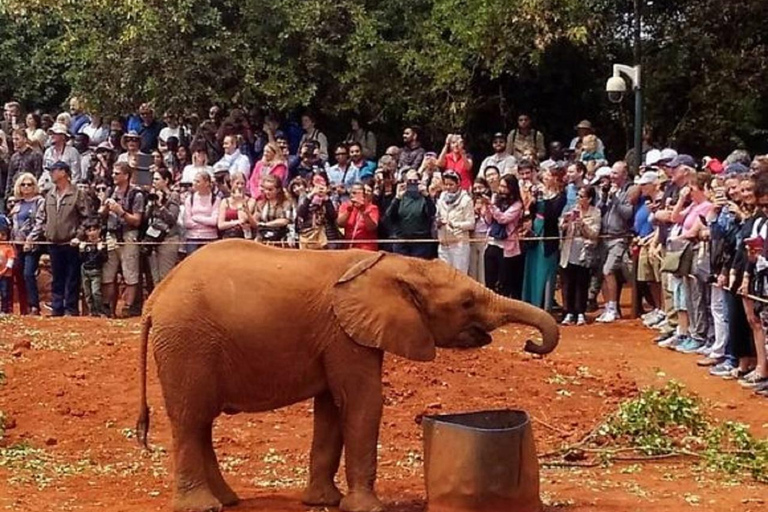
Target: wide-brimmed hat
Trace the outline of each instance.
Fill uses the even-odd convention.
[[[598,183],[601,179],[610,177],[611,175],[612,168],[608,166],[603,166],[596,170],[595,176],[589,185],[594,185]]]
[[[592,130],[594,129],[592,123],[588,120],[581,120],[575,127],[575,129],[585,129]]]
[[[114,152],[115,150],[110,142],[106,141],[102,141],[96,148],[96,152],[103,151]]]
[[[636,183],[638,185],[643,185],[654,184],[659,181],[659,174],[654,171],[647,171],[642,174],[639,178]]]
[[[50,129],[49,127],[48,134],[57,134],[64,135],[67,137],[71,136],[68,129],[64,124],[60,123],[54,123]]]
[[[136,140],[141,141],[141,136],[136,131],[132,130],[122,135],[121,140],[120,138],[120,143],[123,149],[127,150],[126,144],[129,139],[133,139]]]

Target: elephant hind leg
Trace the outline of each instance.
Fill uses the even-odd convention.
[[[214,496],[225,506],[229,506],[236,505],[239,501],[238,496],[225,481],[222,475],[213,446],[212,437],[212,424],[210,428],[206,430],[207,436],[204,442],[205,458],[207,481]]]
[[[317,507],[324,506],[338,506],[343,496],[333,481],[338,470],[343,446],[340,412],[334,402],[331,392],[327,391],[314,398],[314,424],[313,439],[310,460],[310,468],[309,481],[302,498],[304,504]]]
[[[173,507],[176,512],[218,512],[222,510],[223,504],[211,489],[207,472],[207,460],[206,439],[210,439],[211,433],[211,423],[205,424],[185,424],[173,426],[175,479],[175,493]]]

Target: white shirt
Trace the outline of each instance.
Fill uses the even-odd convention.
[[[206,166],[200,167],[192,165],[187,165],[182,172],[181,183],[193,183],[195,176],[201,171],[206,171],[210,175],[212,180],[214,179],[214,174],[212,166]]]
[[[243,154],[237,149],[231,154],[225,154],[218,163],[222,163],[228,167],[230,176],[232,176],[235,172],[239,172],[243,174],[248,181],[251,171],[250,159],[247,156]]]
[[[167,126],[162,128],[158,136],[159,140],[166,144],[168,138],[172,137],[176,137],[177,139],[181,140],[180,133],[181,135],[181,127],[172,128]]]
[[[501,154],[493,154],[483,160],[479,170],[478,177],[485,178],[485,171],[487,167],[494,166],[498,168],[500,176],[508,174],[513,174],[517,165],[517,159],[513,156],[505,152]]]

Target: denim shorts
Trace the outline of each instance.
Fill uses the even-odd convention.
[[[669,274],[669,284],[668,291],[672,292],[673,304],[674,311],[687,311],[687,306],[688,288],[685,279]]]

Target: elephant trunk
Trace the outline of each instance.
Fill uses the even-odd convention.
[[[531,353],[543,355],[552,352],[558,345],[560,336],[558,324],[550,314],[539,308],[523,302],[502,297],[486,289],[485,293],[489,296],[488,321],[492,330],[510,323],[517,323],[531,326],[539,330],[542,335],[542,342],[539,344],[531,340],[526,340],[525,350]]]

